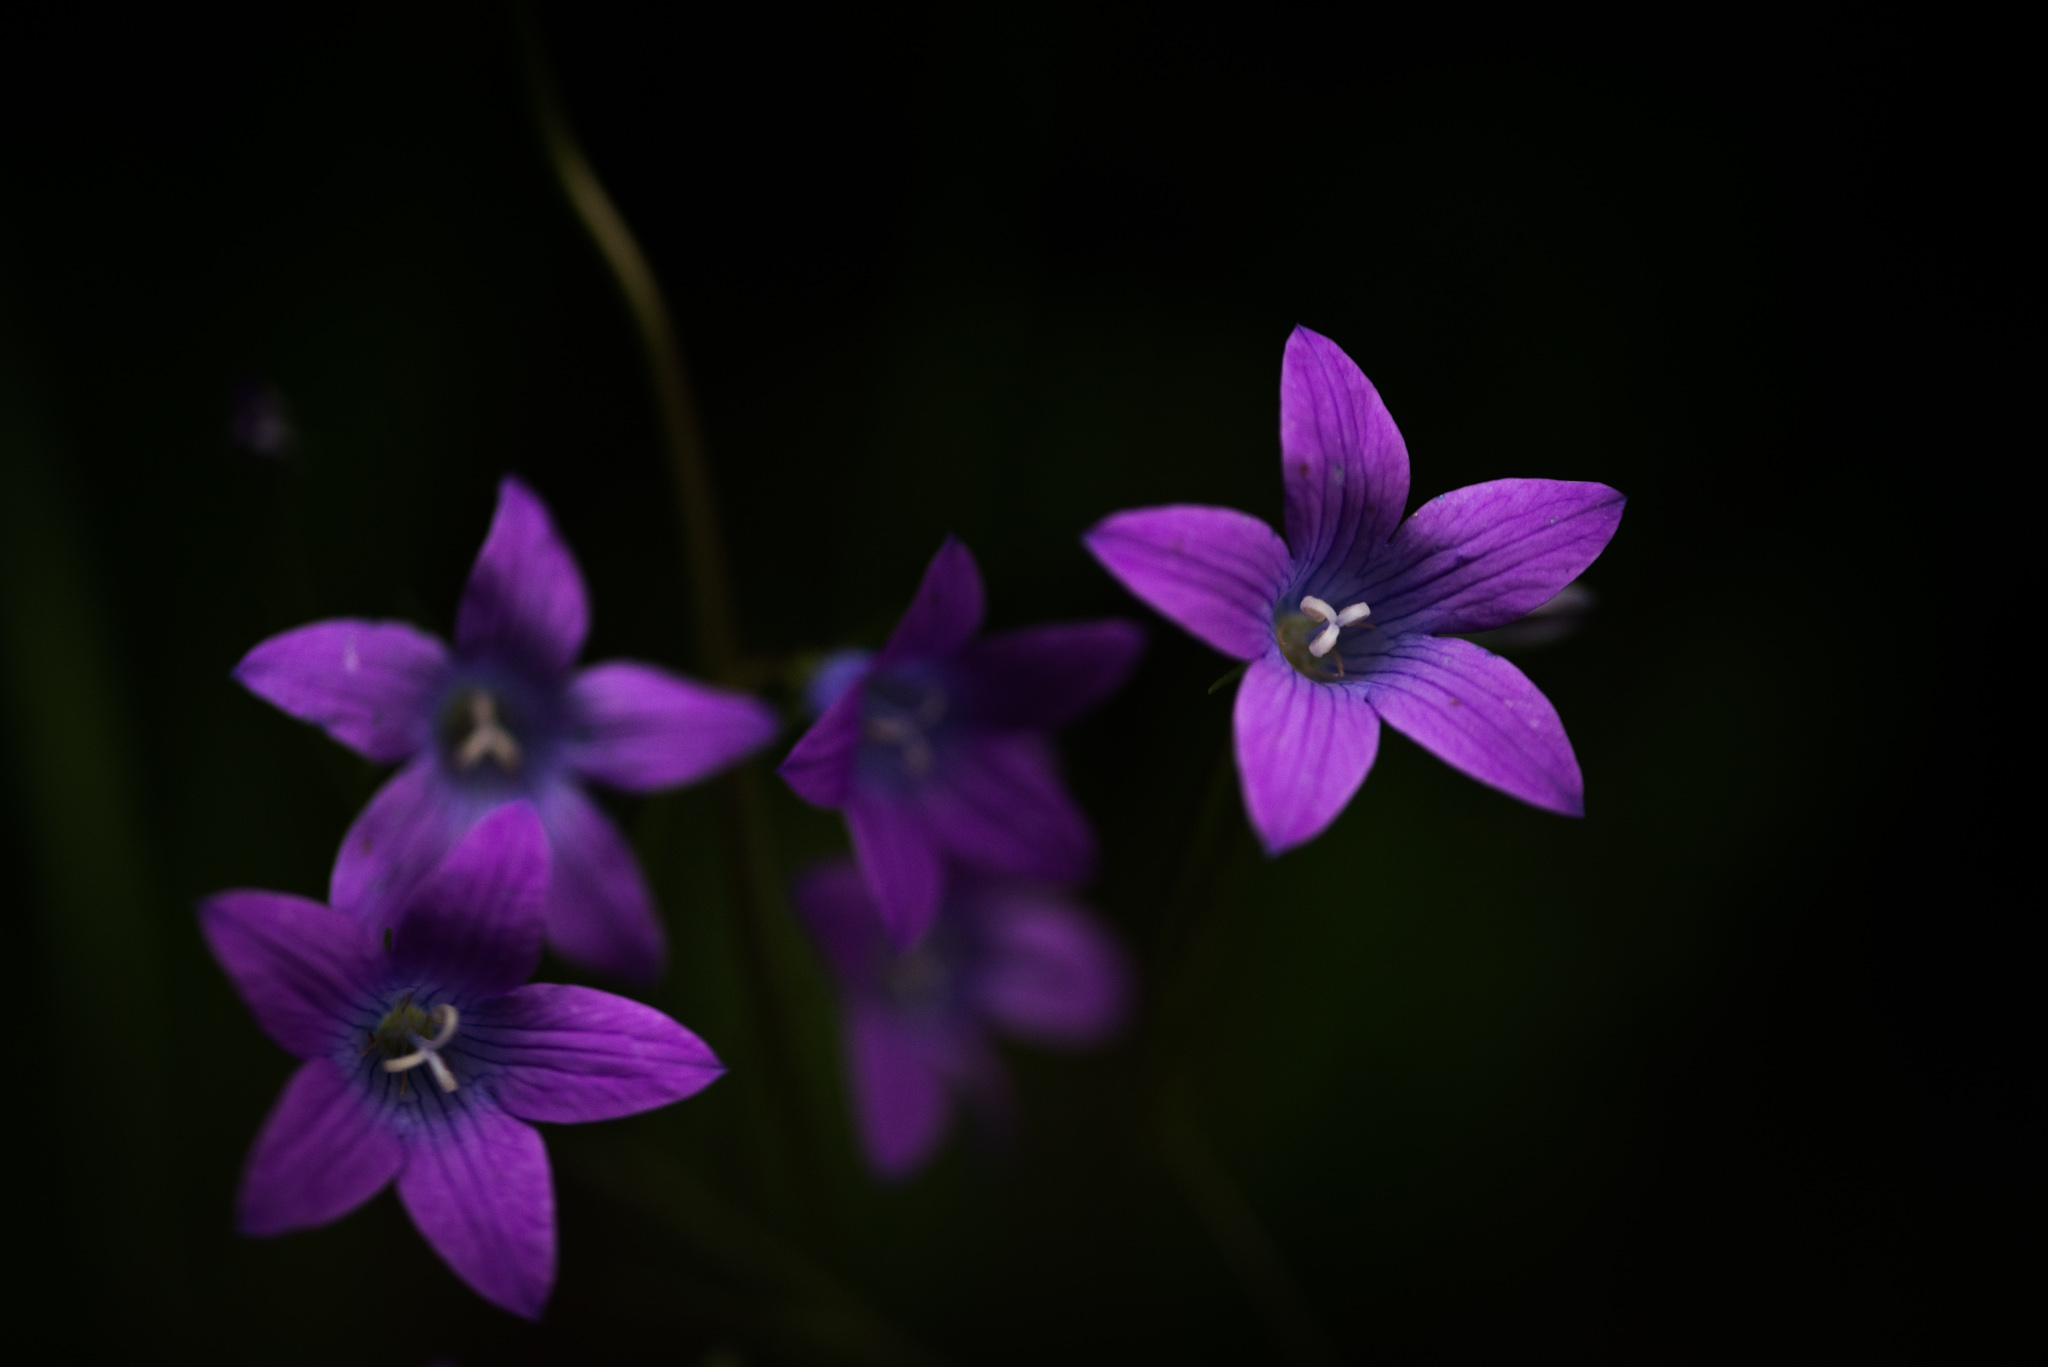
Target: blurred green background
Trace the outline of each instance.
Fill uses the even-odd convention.
[[[697,667],[673,492],[640,353],[614,285],[548,176],[507,10],[16,14],[4,30],[6,188],[0,206],[0,844],[17,990],[7,1209],[16,1333],[92,1359],[200,1349],[215,1361],[1025,1362],[1462,1360],[1544,1345],[1594,1357],[1719,1357],[1760,1343],[1937,1343],[2011,1304],[2036,1142],[2022,1124],[2020,907],[1988,886],[2019,819],[1975,770],[2003,744],[1978,716],[2016,665],[1972,663],[1966,643],[2000,537],[1990,442],[1984,398],[2017,364],[1987,353],[1975,225],[2005,192],[1981,174],[1998,88],[1906,27],[1619,33],[1543,25],[1017,8],[946,17],[655,14],[618,5],[542,11],[569,116],[667,288],[701,400],[746,651],[769,661],[880,638],[948,530],[979,555],[996,625],[1141,610],[1084,556],[1077,533],[1121,506],[1223,502],[1275,519],[1279,349],[1296,322],[1335,337],[1377,382],[1410,443],[1416,498],[1504,475],[1602,480],[1631,496],[1583,632],[1517,659],[1560,708],[1587,774],[1588,819],[1566,823],[1478,787],[1390,733],[1364,793],[1319,843],[1267,863],[1216,775],[1230,699],[1204,691],[1226,663],[1157,621],[1140,676],[1062,746],[1107,855],[1091,898],[1142,966],[1144,1015],[1122,1044],[1081,1057],[1012,1050],[1024,1118],[1007,1149],[958,1135],[932,1170],[894,1190],[863,1175],[847,1131],[828,985],[786,919],[765,922],[766,976],[752,970],[728,787],[615,804],[656,886],[676,950],[655,1002],[707,1037],[734,1072],[698,1100],[634,1122],[550,1132],[562,1221],[560,1288],[539,1327],[492,1312],[438,1265],[389,1196],[327,1230],[247,1243],[229,1225],[238,1166],[291,1062],[257,1032],[196,937],[193,900],[228,885],[322,893],[335,844],[380,772],[233,687],[226,671],[258,639],[324,615],[400,616],[445,633],[504,471],[535,483],[582,561],[595,605],[590,653]],[[845,843],[770,777],[781,746],[757,764],[783,875]],[[277,459],[229,443],[229,398],[242,382],[276,386],[298,439]]]

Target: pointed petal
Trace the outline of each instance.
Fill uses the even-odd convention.
[[[1555,707],[1512,663],[1466,641],[1408,635],[1375,660],[1360,685],[1384,721],[1450,765],[1487,784],[1534,805],[1566,815],[1583,816],[1583,778]]]
[[[398,1196],[422,1235],[457,1275],[488,1302],[529,1319],[537,1318],[551,1293],[556,1267],[555,1213],[550,1171],[541,1136],[529,1125],[490,1106],[428,1089],[421,1095],[447,1109],[440,1123],[421,1126],[407,1137],[404,1166],[397,1179]]]
[[[554,876],[546,911],[547,942],[558,954],[584,966],[631,981],[646,982],[659,978],[665,964],[665,935],[651,894],[632,849],[621,832],[589,796],[571,784],[560,784],[547,794],[542,811],[554,850]]]
[[[858,681],[847,687],[794,746],[777,771],[798,795],[813,805],[829,809],[843,807],[850,800],[862,731],[863,693]]]
[[[984,937],[985,959],[974,988],[986,1017],[1017,1036],[1047,1044],[1077,1046],[1095,1043],[1113,1032],[1123,1018],[1128,996],[1128,977],[1121,952],[1100,925],[1062,897],[1027,888],[991,888],[974,899],[974,911]]]
[[[878,670],[906,660],[944,658],[961,649],[980,628],[985,608],[984,588],[977,564],[966,547],[950,534],[929,564],[915,596],[874,663]]]
[[[849,860],[836,860],[805,871],[793,882],[791,898],[798,915],[841,983],[864,982],[873,954],[885,938],[880,913],[856,862]]]
[[[342,841],[330,879],[329,900],[336,909],[381,927],[391,925],[402,902],[436,869],[471,824],[467,806],[444,780],[437,756],[423,753],[391,777],[357,816]]]
[[[1044,625],[990,635],[969,648],[955,666],[960,709],[980,724],[1018,729],[1051,729],[1068,724],[1113,694],[1127,680],[1144,648],[1144,632],[1134,623],[1115,619],[1095,622]]]
[[[354,1002],[375,984],[382,952],[376,940],[359,921],[310,900],[281,893],[239,890],[219,893],[203,900],[199,909],[200,930],[209,947],[260,1026],[284,1049],[304,1059],[329,1053],[348,1030],[346,1018]]]
[[[1084,535],[1084,543],[1097,560],[1135,596],[1219,652],[1243,660],[1256,659],[1273,639],[1275,606],[1292,573],[1286,546],[1265,522],[1233,509],[1192,505],[1172,505],[1121,512],[1104,519]]]
[[[946,1066],[942,1048],[924,1032],[899,1020],[878,1004],[856,1003],[848,1009],[846,1048],[856,1118],[863,1150],[872,1169],[879,1175],[896,1181],[907,1177],[929,1160],[943,1140],[951,1114],[943,1077]]]
[[[314,1058],[304,1063],[290,1079],[258,1135],[244,1173],[238,1199],[237,1227],[244,1235],[263,1236],[324,1224],[349,1213],[373,1197],[398,1174],[403,1158],[402,1143],[380,1117],[370,1097],[329,1058]]]
[[[1458,489],[1425,503],[1397,532],[1387,555],[1373,569],[1363,592],[1382,631],[1456,633],[1487,630],[1515,620],[1550,600],[1599,556],[1619,526],[1626,498],[1604,484],[1511,478]]]
[[[405,623],[341,619],[315,623],[270,638],[252,649],[235,667],[233,677],[252,692],[295,718],[318,725],[337,740],[380,764],[402,760],[431,744],[432,708],[448,673],[447,647],[436,638]]]
[[[1276,652],[1252,663],[1237,693],[1233,718],[1235,752],[1249,818],[1270,856],[1312,840],[1335,820],[1360,787],[1377,754],[1378,718],[1356,685],[1316,683],[1295,671]]]
[[[704,1041],[658,1010],[587,986],[529,984],[493,1001],[464,1026],[472,1047],[506,1069],[492,1084],[497,1101],[510,1115],[536,1122],[573,1123],[613,1119],[667,1105],[696,1094],[725,1071]]]
[[[1361,566],[1371,551],[1385,543],[1400,521],[1409,492],[1409,460],[1403,439],[1370,380],[1334,342],[1299,326],[1286,344],[1281,383],[1281,441],[1287,541],[1299,565],[1341,572]]]
[[[626,791],[643,792],[694,782],[736,762],[771,740],[780,727],[774,710],[750,695],[690,681],[650,665],[615,660],[580,672],[570,689],[570,703],[575,722],[567,762],[581,774]]]
[[[524,482],[509,476],[501,481],[497,511],[464,591],[457,618],[455,641],[465,655],[502,654],[550,675],[566,670],[580,651],[588,629],[589,610],[583,581],[572,555],[559,536],[544,504]]]
[[[849,832],[860,867],[892,942],[905,947],[921,937],[937,913],[943,885],[943,869],[939,849],[916,807],[885,799],[858,796],[844,808]]]
[[[399,969],[456,982],[484,995],[504,991],[524,983],[538,965],[550,871],[548,836],[531,804],[522,801],[505,804],[477,822],[406,904],[395,922],[392,955]]]
[[[1048,746],[1036,735],[984,734],[959,745],[938,764],[919,802],[935,841],[959,864],[981,871],[1066,883],[1084,882],[1092,875],[1097,850],[1089,824],[1064,787]]]

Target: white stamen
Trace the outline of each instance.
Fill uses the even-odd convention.
[[[1300,605],[1302,611],[1327,624],[1309,646],[1310,654],[1318,659],[1324,656],[1336,645],[1341,628],[1353,624],[1369,615],[1370,609],[1364,602],[1353,603],[1339,612],[1322,599],[1310,595],[1303,598]]]
[[[452,1004],[442,1003],[434,1009],[433,1018],[437,1023],[437,1033],[431,1041],[415,1034],[410,1037],[415,1049],[413,1053],[384,1061],[382,1067],[386,1073],[402,1073],[422,1065],[426,1065],[442,1091],[451,1093],[458,1089],[458,1081],[438,1052],[455,1037],[460,1016]]]
[[[521,758],[520,748],[515,738],[497,720],[495,700],[489,693],[478,692],[470,696],[472,730],[457,753],[458,768],[465,770],[473,768],[485,758],[495,759],[503,770],[509,772],[518,768]]]

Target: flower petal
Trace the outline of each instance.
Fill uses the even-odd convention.
[[[289,1080],[258,1135],[244,1173],[238,1199],[237,1227],[244,1235],[263,1236],[324,1224],[352,1211],[376,1195],[397,1175],[403,1160],[403,1144],[378,1114],[374,1102],[329,1058],[314,1058],[304,1063]]]
[[[544,504],[521,480],[509,476],[501,481],[496,514],[467,584],[458,612],[454,641],[464,654],[501,653],[551,675],[566,670],[580,651],[588,629],[589,610],[583,581],[572,555],[558,535]]]
[[[546,907],[547,942],[557,952],[574,962],[627,980],[645,982],[658,978],[665,964],[665,937],[652,897],[630,845],[603,811],[583,791],[567,783],[552,788],[543,800],[543,817],[554,847],[554,876]]]
[[[357,920],[308,899],[275,892],[235,890],[204,898],[199,909],[200,930],[211,951],[260,1025],[281,1047],[303,1059],[330,1052],[347,1029],[344,1017],[358,997],[374,983],[381,952],[375,937]]]
[[[509,1114],[532,1122],[573,1123],[614,1119],[673,1103],[699,1092],[725,1071],[704,1041],[656,1009],[596,989],[562,984],[529,984],[495,1000],[477,1012],[474,1025],[464,1021],[472,1049],[506,1068],[492,1083],[497,1101]]]
[[[1077,1046],[1093,1043],[1109,1035],[1122,1020],[1128,994],[1128,977],[1119,948],[1090,917],[1062,897],[1027,888],[991,888],[974,899],[974,909],[984,940],[984,961],[974,986],[985,1016],[1015,1035],[1046,1044]]]
[[[318,725],[337,740],[376,762],[402,761],[431,742],[433,705],[448,673],[449,654],[442,641],[406,623],[349,619],[318,622],[272,637],[256,646],[236,665],[232,676],[250,691],[293,717]]]
[[[395,913],[406,897],[435,870],[471,824],[469,807],[444,779],[437,756],[424,753],[393,775],[372,797],[344,835],[330,878],[329,901],[337,909],[380,926],[392,924]]]
[[[898,1018],[877,1003],[857,1002],[848,1006],[845,1044],[855,1114],[862,1147],[872,1169],[884,1178],[903,1179],[927,1162],[943,1140],[951,1114],[944,1078],[947,1066],[942,1042]]]
[[[839,979],[846,983],[863,982],[872,956],[885,937],[880,914],[858,864],[851,860],[836,860],[805,871],[795,881],[790,894],[797,914]]]
[[[421,1090],[422,1104],[443,1108],[435,1123],[422,1125],[407,1136],[404,1166],[396,1179],[398,1195],[421,1234],[457,1275],[487,1301],[529,1319],[537,1318],[551,1292],[556,1270],[555,1212],[550,1170],[541,1136],[529,1125],[488,1104],[465,1101],[463,1092],[446,1095],[428,1087]]]
[[[908,946],[922,936],[937,913],[943,886],[943,865],[933,834],[917,807],[885,798],[856,796],[843,809],[858,862],[888,935],[898,947]]]
[[[615,660],[580,672],[569,689],[574,731],[568,754],[569,765],[586,776],[627,791],[644,792],[694,782],[736,762],[772,739],[779,726],[774,710],[750,695],[690,681],[650,665]]]
[[[1287,541],[1299,565],[1340,574],[1362,565],[1371,551],[1385,543],[1400,521],[1409,492],[1409,461],[1404,441],[1370,380],[1332,340],[1299,326],[1286,343],[1281,382],[1281,441]]]
[[[1626,498],[1601,483],[1509,478],[1462,488],[1428,501],[1400,528],[1382,562],[1373,566],[1363,592],[1382,631],[1444,633],[1488,630],[1515,620],[1550,600],[1598,557],[1618,528]]]
[[[1287,547],[1264,521],[1234,509],[1194,505],[1171,505],[1113,513],[1084,534],[1084,543],[1097,560],[1135,596],[1213,648],[1236,659],[1256,659],[1273,639],[1275,606],[1292,570]]]
[[[918,800],[937,843],[955,860],[973,870],[1065,883],[1085,882],[1093,873],[1097,847],[1089,824],[1064,787],[1048,745],[1035,734],[983,734],[960,743],[938,764]]]
[[[848,686],[796,743],[777,771],[798,795],[815,806],[831,809],[844,806],[851,796],[857,759],[863,732],[863,692],[858,679]]]
[[[1144,647],[1144,632],[1135,623],[1113,619],[1094,622],[1045,625],[993,634],[969,647],[955,667],[961,709],[978,724],[1021,729],[1050,729],[1068,724],[1113,694],[1128,679]]]
[[[1253,662],[1239,688],[1234,708],[1234,744],[1248,815],[1268,855],[1275,855],[1315,838],[1340,814],[1361,785],[1376,756],[1379,726],[1374,711],[1356,685],[1318,683],[1293,670],[1276,652]]]
[[[1387,723],[1447,763],[1482,782],[1539,807],[1571,816],[1583,815],[1583,777],[1558,715],[1546,697],[1510,662],[1466,641],[1407,635],[1376,658],[1360,686]]]
[[[400,970],[463,985],[482,994],[501,992],[525,982],[539,963],[551,860],[547,834],[531,804],[521,801],[504,804],[476,823],[407,902],[395,922],[392,955]]]
[[[986,602],[979,569],[967,548],[950,534],[929,564],[915,596],[874,663],[878,669],[912,659],[935,659],[949,656],[965,645],[980,628]]]

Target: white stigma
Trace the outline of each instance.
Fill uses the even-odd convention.
[[[476,692],[469,698],[472,729],[457,753],[457,766],[465,771],[473,768],[486,758],[494,759],[507,774],[519,767],[521,752],[518,742],[497,720],[495,699],[487,692]]]
[[[1326,624],[1309,647],[1310,655],[1319,658],[1324,656],[1335,646],[1341,629],[1367,617],[1371,611],[1365,602],[1357,602],[1337,612],[1325,601],[1313,596],[1305,596],[1300,603],[1301,610]]]
[[[415,1034],[409,1038],[416,1049],[413,1053],[384,1061],[382,1067],[386,1073],[402,1073],[423,1065],[427,1067],[442,1091],[451,1093],[457,1090],[458,1082],[438,1052],[456,1035],[459,1018],[456,1008],[451,1004],[444,1003],[435,1007],[432,1017],[437,1024],[437,1033],[431,1041]]]

